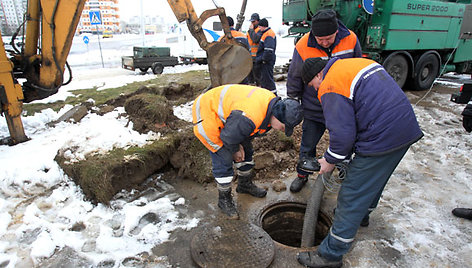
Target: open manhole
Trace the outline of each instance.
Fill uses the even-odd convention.
[[[259,224],[270,236],[273,240],[281,244],[292,247],[300,247],[301,245],[303,226],[306,207],[306,204],[291,202],[281,202],[272,205],[263,210],[259,218]],[[332,224],[332,219],[328,215],[321,211],[319,212],[315,233],[315,246],[320,244],[322,240],[326,237]]]

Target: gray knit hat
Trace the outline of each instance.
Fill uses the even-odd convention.
[[[302,79],[305,84],[308,84],[317,74],[323,70],[326,65],[328,61],[323,59],[319,57],[315,58],[308,58],[304,63],[302,69]]]

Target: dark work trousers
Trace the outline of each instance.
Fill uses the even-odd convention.
[[[307,157],[312,159],[316,157],[316,147],[319,141],[324,133],[326,128],[324,124],[310,119],[304,118],[302,126],[302,135],[299,156],[299,158]],[[308,175],[313,173],[307,172],[299,169],[297,165],[297,170],[298,174],[303,175]]]
[[[251,71],[247,77],[247,80],[248,84],[253,84],[258,86],[262,85],[260,83],[260,64],[258,64],[255,62],[255,58],[253,58],[253,66],[251,70]]]
[[[338,194],[336,211],[330,231],[318,248],[319,253],[328,260],[341,260],[343,255],[347,253],[350,248],[362,220],[372,209],[376,207],[386,184],[399,163],[407,151],[409,146],[384,155],[376,156],[363,156],[355,155],[348,167],[346,175]]]
[[[272,92],[277,95],[275,82],[274,81],[273,72],[274,64],[267,63],[263,64],[261,62],[260,67],[260,85],[261,87],[271,91]]]
[[[233,154],[227,148],[223,146],[222,148],[215,153],[210,151],[210,155],[212,160],[212,172],[215,178],[220,178],[224,177],[233,176],[234,172],[233,171]],[[240,144],[244,147],[245,157],[244,162],[251,162],[253,155],[253,148],[252,144],[251,139],[247,139]],[[253,167],[247,168],[248,170]]]

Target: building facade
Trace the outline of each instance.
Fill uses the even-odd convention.
[[[97,30],[102,33],[105,31],[110,31],[114,33],[120,32],[120,18],[119,13],[118,0],[87,0],[84,7],[77,29],[77,33],[95,33]],[[101,24],[97,25],[91,25],[90,15],[89,15],[91,11],[100,11],[101,17]]]
[[[0,18],[1,22],[0,23],[1,31],[2,35],[12,35],[22,24],[24,20],[27,6],[27,0],[0,0]],[[19,32],[22,33],[22,31]]]

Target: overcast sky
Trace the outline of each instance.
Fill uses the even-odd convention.
[[[119,0],[120,16],[125,21],[134,16],[139,16],[141,13],[141,1],[143,6],[143,14],[146,16],[160,16],[167,19],[171,19],[177,22],[169,5],[166,0]],[[282,23],[282,0],[271,1],[267,0],[247,0],[246,12],[245,13],[246,21],[243,25],[242,30],[248,29],[250,14],[258,12],[261,18],[268,17],[272,28],[278,28]],[[231,16],[235,19],[241,8],[242,0],[193,0],[192,2],[196,11],[198,16],[205,10],[215,8],[214,2],[225,8],[227,15]]]

